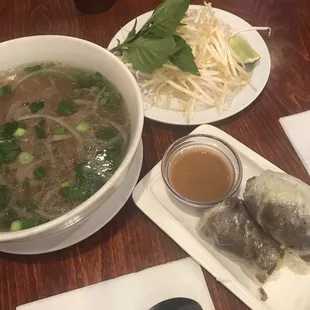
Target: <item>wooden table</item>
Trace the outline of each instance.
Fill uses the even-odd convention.
[[[106,226],[90,238],[72,247],[55,253],[28,257],[0,254],[0,310],[13,310],[18,305],[75,289],[188,256],[177,245],[143,214],[138,210],[130,198],[120,213]],[[308,0],[284,0],[280,1],[256,0],[214,0],[213,5],[238,15],[253,25],[273,27],[273,36],[266,39],[271,55],[272,67],[270,79],[265,89],[253,105],[238,115],[216,125],[287,172],[309,182],[309,178],[279,124],[278,119],[283,116],[307,110],[310,106],[310,5]],[[119,0],[108,12],[97,15],[84,15],[76,11],[71,0],[0,0],[0,40],[3,41],[18,37],[40,34],[61,34],[79,37],[106,46],[118,29],[136,16],[152,9],[158,5],[161,0]],[[194,128],[166,126],[146,120],[143,134],[144,152],[144,159],[141,177],[145,175],[161,158],[167,147],[178,138],[189,133]],[[244,310],[248,308],[205,271],[206,278],[216,310]]]

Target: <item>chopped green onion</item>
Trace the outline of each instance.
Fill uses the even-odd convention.
[[[108,100],[108,98],[101,98],[99,102],[99,105],[104,106],[107,104]]]
[[[99,93],[99,87],[95,86],[92,86],[91,88],[91,92],[96,95],[97,94]]]
[[[70,182],[65,182],[61,184],[60,187],[63,188],[70,187]]]
[[[13,231],[18,231],[22,229],[22,222],[18,220],[17,221],[13,221],[11,224],[10,230]]]
[[[18,159],[19,163],[23,165],[27,165],[34,161],[34,157],[31,153],[25,152],[21,152],[18,157]]]
[[[59,128],[55,128],[53,131],[53,134],[56,135],[60,135],[65,133],[65,129],[62,127],[57,127]]]
[[[77,129],[75,130],[81,133],[84,133],[88,131],[89,127],[88,124],[81,122],[81,123],[77,125],[75,129]]]
[[[26,130],[22,128],[16,128],[18,129],[14,132],[13,136],[16,137],[21,137],[25,134]]]
[[[104,98],[109,98],[110,96],[110,92],[104,92],[103,95]]]

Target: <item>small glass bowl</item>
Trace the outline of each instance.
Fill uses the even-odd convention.
[[[226,198],[234,195],[239,188],[242,180],[243,172],[242,165],[239,157],[235,150],[226,142],[214,136],[202,134],[196,134],[183,137],[174,142],[167,150],[164,155],[161,164],[161,170],[164,181],[167,188],[171,195],[176,199],[182,203],[189,206],[196,208],[204,209],[212,206],[222,201]],[[230,190],[224,196],[219,199],[215,201],[201,202],[190,200],[180,195],[172,186],[169,179],[169,169],[172,158],[179,152],[189,148],[196,147],[201,147],[201,146],[210,148],[222,153],[230,163],[233,169],[234,173],[234,178],[232,186]]]

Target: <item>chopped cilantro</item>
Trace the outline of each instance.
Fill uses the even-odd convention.
[[[19,144],[17,141],[13,140],[0,140],[0,166],[8,163],[15,159],[19,152],[20,151]]]
[[[45,125],[46,121],[45,119],[41,119],[37,125],[35,127],[36,134],[38,139],[42,139],[45,138]]]
[[[75,103],[68,101],[61,101],[58,108],[58,111],[61,116],[70,116],[77,112],[77,105],[76,107]]]
[[[12,87],[9,85],[3,85],[5,86],[0,86],[0,97],[6,96],[11,94],[12,92]]]
[[[33,102],[29,102],[31,103],[27,102],[23,104],[27,106],[28,106],[30,110],[32,113],[36,113],[42,109],[43,107],[44,109],[44,101],[35,101]]]
[[[7,186],[3,185],[1,185],[0,188],[0,210],[2,210],[6,208],[8,204],[8,193],[9,191]]]
[[[38,71],[42,69],[42,65],[34,65],[32,66],[28,66],[24,68],[24,71],[28,73],[35,72],[33,71]]]
[[[45,177],[46,173],[45,169],[43,167],[39,167],[35,169],[34,172],[34,176],[36,180],[41,180]]]
[[[25,210],[29,212],[35,210],[37,207],[36,203],[31,199],[28,199],[23,202],[23,203]]]
[[[103,141],[106,141],[111,139],[117,136],[118,132],[116,128],[112,127],[106,127],[102,129],[96,134],[96,136],[97,138]]]

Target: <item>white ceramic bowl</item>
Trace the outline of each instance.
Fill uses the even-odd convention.
[[[121,164],[110,180],[98,191],[86,201],[71,211],[56,219],[33,228],[16,232],[0,232],[0,252],[1,250],[1,243],[14,242],[21,242],[41,238],[52,235],[76,225],[80,225],[84,221],[107,200],[114,193],[116,189],[123,180],[129,168],[138,147],[142,132],[144,116],[143,104],[139,88],[133,76],[123,63],[116,57],[105,49],[93,43],[76,38],[64,36],[55,36],[48,35],[44,36],[35,36],[16,39],[0,43],[0,71],[11,67],[30,63],[46,61],[60,61],[81,67],[100,72],[116,86],[122,95],[129,110],[131,121],[131,128],[129,144],[126,154]]]

